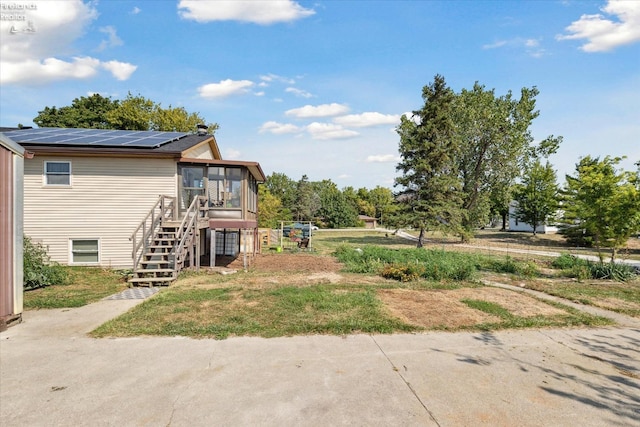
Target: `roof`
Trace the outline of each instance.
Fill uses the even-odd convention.
[[[212,135],[201,135],[173,132],[139,131],[125,131],[67,128],[0,128],[0,132],[7,133],[10,138],[24,147],[36,152],[57,153],[125,154],[132,155],[141,154],[157,156],[182,156],[183,152],[206,141],[213,142],[212,147],[214,154],[219,157],[219,153],[215,139]],[[65,134],[44,138],[40,135],[45,132],[56,132]],[[146,141],[142,143],[129,143],[139,135],[138,141]],[[126,142],[123,136],[109,135],[118,132],[127,136]],[[70,139],[69,135],[75,132],[79,134],[75,137]],[[151,139],[151,143],[145,142]]]
[[[24,157],[25,151],[26,150],[10,138],[6,136],[2,133],[0,131],[0,145],[20,156]]]
[[[47,129],[64,131],[67,136],[71,133],[77,131],[79,135],[87,134],[87,142],[83,143],[82,136],[74,137],[72,142],[46,142],[31,140],[30,134],[36,133],[33,128],[14,128],[0,127],[0,132],[10,132],[11,138],[30,151],[40,154],[87,155],[96,155],[120,157],[124,156],[129,157],[143,156],[147,158],[175,158],[182,162],[223,165],[224,166],[246,166],[258,182],[264,182],[266,178],[258,162],[222,160],[216,139],[213,135],[206,135],[144,131],[122,131],[127,133],[125,138],[136,139],[130,135],[148,136],[164,142],[155,145],[133,146],[126,144],[119,145],[109,142],[102,145],[95,141],[96,136],[91,134],[100,133],[100,130],[90,131],[86,129],[62,128],[45,128]],[[202,144],[208,144],[213,153],[215,160],[207,159],[196,159],[184,157],[190,149]],[[168,134],[165,140],[160,139],[164,134]],[[19,136],[24,131],[24,137]],[[103,131],[108,134],[108,129]]]

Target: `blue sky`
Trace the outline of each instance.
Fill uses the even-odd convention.
[[[378,185],[393,188],[399,139],[394,130],[401,115],[421,107],[421,89],[440,73],[455,91],[471,87],[477,81],[501,95],[535,85],[541,91],[536,103],[541,115],[530,128],[536,141],[551,134],[564,136],[563,146],[551,159],[562,183],[566,173],[572,173],[581,156],[629,156],[622,166],[629,171],[640,157],[640,1],[345,1],[168,1],[1,1],[0,32],[0,126],[28,125],[44,106],[66,106],[75,98],[96,93],[122,100],[131,91],[167,106],[181,106],[221,125],[216,137],[224,158],[259,161],[266,173],[281,172],[298,181],[304,173],[312,180],[330,179],[340,187],[373,188]]]

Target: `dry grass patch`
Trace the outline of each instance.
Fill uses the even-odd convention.
[[[496,323],[500,321],[499,317],[490,315],[470,308],[446,291],[435,290],[431,291],[420,291],[404,289],[386,289],[378,291],[379,297],[392,315],[409,324],[429,329],[441,327],[456,328],[483,323]]]
[[[507,290],[495,288],[463,288],[452,290],[424,290],[390,289],[379,290],[378,294],[391,313],[407,323],[426,328],[443,327],[454,328],[486,323],[499,323],[501,318],[469,307],[461,301],[471,299],[491,302],[502,307],[514,316],[525,318],[540,316],[548,316],[567,315],[565,311],[537,300],[527,295]]]

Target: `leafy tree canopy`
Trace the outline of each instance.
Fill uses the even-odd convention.
[[[548,161],[544,166],[539,160],[534,160],[527,168],[524,173],[521,184],[517,185],[514,194],[514,199],[518,204],[515,215],[517,219],[531,225],[533,229],[533,234],[536,235],[538,226],[542,225],[554,217],[558,204],[557,198],[558,194],[558,187],[556,181],[556,172]]]
[[[640,230],[640,171],[629,172],[615,168],[623,158],[606,156],[603,160],[586,155],[576,166],[576,176],[566,176],[566,183],[563,193],[563,221],[565,226],[562,232],[567,236],[583,235],[591,239],[596,248],[610,248],[614,260],[617,250],[625,244],[629,238]]]
[[[198,124],[204,124],[208,126],[208,133],[212,134],[218,129],[218,125],[214,123],[207,123],[205,119],[197,113],[189,113],[182,107],[172,107],[164,108],[159,104],[140,95],[134,97],[130,92],[124,100],[113,100],[109,97],[104,97],[98,94],[74,99],[70,106],[60,107],[45,107],[33,120],[39,127],[59,127],[82,128],[134,130],[145,130],[191,132],[196,132]]]

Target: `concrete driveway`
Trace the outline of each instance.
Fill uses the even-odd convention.
[[[129,309],[140,301],[101,301],[82,308],[25,312],[24,322],[0,334],[0,425],[8,426],[326,426],[331,425],[394,426],[640,426],[640,328],[631,326],[601,329],[554,329],[473,333],[435,333],[391,335],[314,336],[267,339],[238,337],[221,341],[147,337],[120,339],[90,339],[85,334],[101,323]]]

